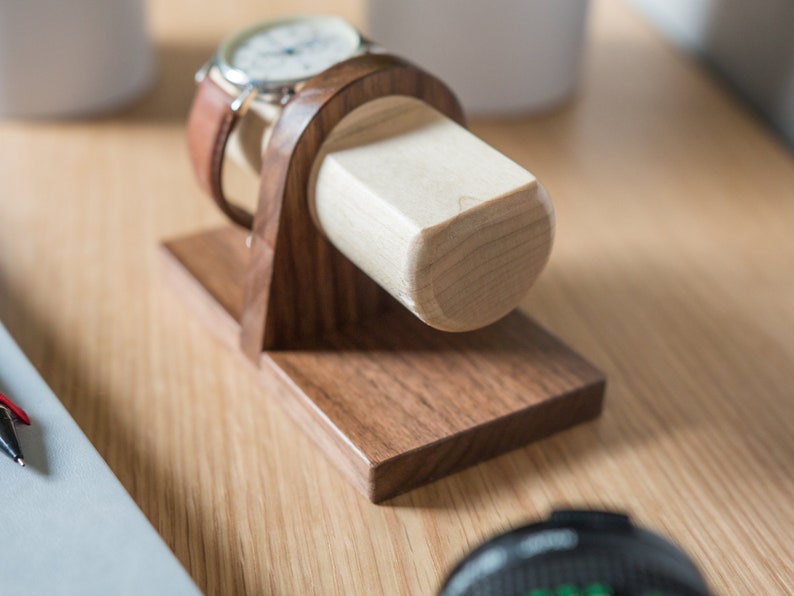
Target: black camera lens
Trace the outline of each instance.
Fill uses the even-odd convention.
[[[709,592],[702,575],[684,552],[660,536],[635,526],[625,514],[608,512],[567,510],[553,512],[548,520],[519,528],[491,539],[467,555],[451,572],[440,591],[441,596],[700,596],[708,596]]]

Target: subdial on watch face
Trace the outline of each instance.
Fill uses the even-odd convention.
[[[360,40],[354,29],[339,19],[333,18],[316,18],[279,23],[259,30],[242,40],[232,52],[231,66],[245,73],[251,80],[261,82],[275,82],[303,80],[325,70],[334,64],[351,56],[359,46]]]

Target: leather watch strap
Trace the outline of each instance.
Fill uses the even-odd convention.
[[[241,207],[229,202],[225,196],[222,184],[222,175],[225,150],[229,137],[241,117],[231,106],[234,99],[207,76],[199,83],[189,116],[187,130],[189,154],[196,175],[202,188],[214,201],[224,214],[237,224],[250,230],[253,223],[253,215]]]

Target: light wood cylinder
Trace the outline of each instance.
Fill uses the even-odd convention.
[[[341,252],[424,322],[440,330],[460,332],[481,328],[501,318],[518,305],[548,260],[553,238],[553,210],[546,191],[533,175],[462,127],[415,98],[396,96],[371,101],[349,114],[329,135],[313,168],[309,185],[310,207],[318,227]],[[250,132],[263,130],[264,109],[246,117],[229,151],[235,161],[258,173],[262,136]]]

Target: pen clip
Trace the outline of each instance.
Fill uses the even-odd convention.
[[[9,399],[4,393],[0,392],[0,405],[7,407],[21,422],[27,425],[30,425],[30,420],[28,416],[23,409],[18,406]]]

